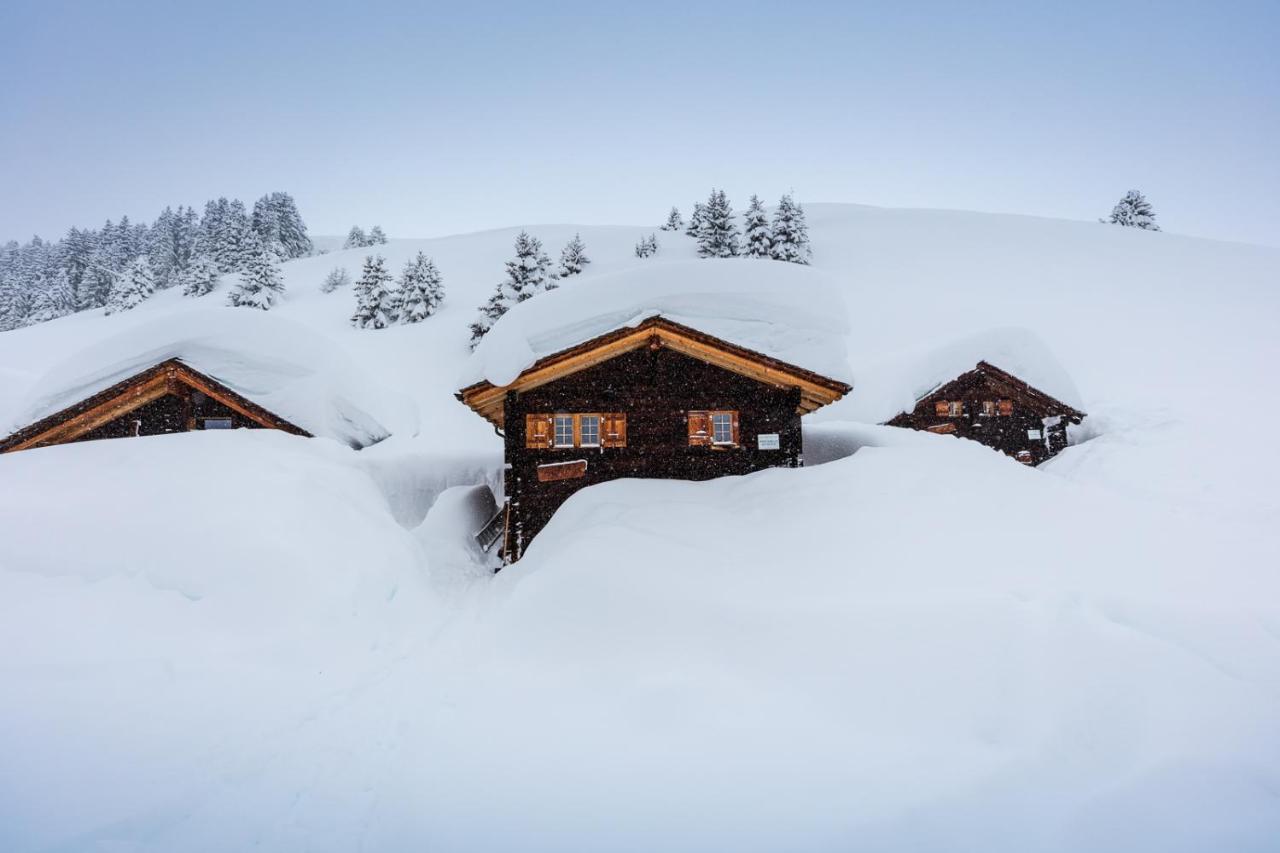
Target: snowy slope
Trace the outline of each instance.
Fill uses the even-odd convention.
[[[468,368],[467,322],[499,276],[518,228],[384,246],[393,271],[420,248],[435,257],[448,289],[444,311],[419,326],[370,333],[349,329],[350,293],[320,294],[324,273],[339,263],[358,275],[363,249],[287,263],[287,299],[259,323],[291,323],[332,344],[350,370],[411,399],[419,423],[364,451],[272,434],[196,434],[45,449],[0,457],[0,849],[360,849],[1271,850],[1280,826],[1280,582],[1273,567],[1280,544],[1280,453],[1265,431],[1276,420],[1280,251],[1072,222],[966,213],[810,205],[814,271],[758,263],[750,287],[820,278],[839,295],[854,393],[809,420],[806,468],[705,483],[614,482],[576,494],[512,570],[487,576],[467,537],[488,506],[470,483],[495,482],[501,445],[489,426],[451,397]],[[1036,471],[972,443],[867,425],[951,368],[995,351],[1089,413],[1077,445]],[[169,292],[122,316],[77,316],[0,336],[0,423],[21,418],[42,375],[86,347],[203,309],[234,326],[244,313]],[[653,228],[531,227],[552,255],[579,230],[595,263],[557,295],[623,280],[644,289],[705,263],[715,278],[739,264],[694,260],[691,240],[662,232],[657,259],[636,260],[631,247]]]

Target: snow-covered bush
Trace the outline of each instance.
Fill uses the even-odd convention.
[[[1141,192],[1135,189],[1128,191],[1122,199],[1115,206],[1109,218],[1101,221],[1107,223],[1153,231],[1161,231],[1155,220],[1155,214],[1150,204]]]
[[[655,235],[652,234],[636,244],[635,249],[635,255],[639,258],[647,258],[655,255],[658,251],[659,246]]]
[[[340,287],[345,287],[351,283],[350,275],[344,267],[335,267],[326,276],[320,288],[322,293],[331,293]]]
[[[683,220],[677,207],[673,206],[671,209],[665,222],[660,229],[666,231],[678,231],[684,224]]]
[[[574,237],[564,248],[561,254],[558,274],[561,278],[581,273],[584,266],[591,263],[585,252],[585,245],[579,234],[575,233]]]

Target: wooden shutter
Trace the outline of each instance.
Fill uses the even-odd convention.
[[[999,414],[1002,416],[1010,416],[1013,412],[1013,401],[1009,399],[1001,399],[998,404]]]
[[[626,415],[622,413],[606,413],[601,416],[601,447],[627,447],[626,422]]]
[[[553,416],[544,414],[526,414],[526,448],[550,448],[553,443]]]
[[[935,403],[935,415],[939,417],[948,417],[950,414],[950,401],[942,400]]]
[[[690,411],[687,413],[689,446],[708,446],[712,444],[710,413],[705,411]]]

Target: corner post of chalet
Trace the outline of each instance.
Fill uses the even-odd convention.
[[[459,391],[456,397],[493,424],[504,436],[505,535],[493,535],[498,514],[477,537],[481,544],[505,541],[504,561],[516,562],[566,498],[585,486],[620,478],[657,478],[699,480],[803,464],[801,416],[843,397],[850,385],[739,346],[658,316],[538,359],[509,384],[501,387],[482,381]]]

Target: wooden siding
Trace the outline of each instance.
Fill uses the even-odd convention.
[[[503,400],[507,469],[505,484],[510,511],[506,549],[509,562],[518,559],[564,501],[581,487],[623,477],[705,480],[727,475],[744,474],[770,467],[795,467],[802,464],[799,387],[781,388],[665,347],[636,349],[524,391],[507,391]],[[625,446],[547,448],[542,440],[528,441],[525,424],[541,422],[538,415],[598,413],[625,415]],[[688,417],[689,412],[733,411],[738,414],[738,445],[690,446]],[[540,466],[586,459],[581,475],[570,479],[547,479],[540,475]],[[758,450],[757,435],[778,434],[778,450]]]
[[[975,440],[1028,464],[1037,465],[1051,458],[1067,446],[1067,423],[1080,423],[1085,414],[1027,385],[1017,378],[983,361],[974,369],[941,386],[920,399],[912,411],[899,414],[886,424]],[[1030,438],[1031,431],[1040,431],[1040,438]]]

